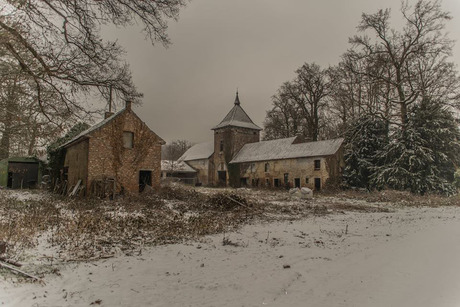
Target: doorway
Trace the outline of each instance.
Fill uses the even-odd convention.
[[[316,191],[320,191],[321,189],[321,178],[315,178],[315,189]]]
[[[226,186],[227,176],[227,172],[225,171],[218,171],[218,184],[221,186]]]
[[[152,171],[141,170],[139,173],[139,192],[143,192],[146,186],[147,185],[152,186]]]
[[[294,179],[295,183],[295,187],[297,188],[300,188],[301,187],[300,184],[300,178],[296,178]]]
[[[13,174],[12,172],[8,172],[8,176],[7,185],[8,188],[12,188],[13,184]]]

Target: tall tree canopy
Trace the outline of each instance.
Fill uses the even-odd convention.
[[[184,5],[183,0],[133,0],[129,1],[117,0],[81,0],[77,1],[59,0],[8,0],[0,6],[0,49],[12,61],[19,66],[22,73],[32,80],[31,91],[43,114],[51,120],[58,116],[83,110],[79,98],[84,94],[94,89],[107,98],[111,87],[118,98],[136,100],[141,96],[133,84],[128,66],[122,59],[123,51],[117,42],[103,40],[100,34],[101,27],[107,25],[126,26],[138,21],[142,24],[143,30],[152,43],[159,42],[167,45],[169,41],[166,31],[168,18],[177,18],[180,6]]]
[[[102,26],[128,26],[137,22],[142,25],[144,33],[152,43],[170,44],[166,32],[168,19],[176,19],[184,0],[80,0],[76,1],[62,0],[7,0],[0,3],[0,103],[2,107],[0,122],[0,158],[8,156],[10,152],[34,154],[41,138],[45,141],[72,125],[88,111],[85,101],[88,95],[105,100],[112,96],[116,100],[130,100],[137,102],[142,95],[137,90],[132,80],[128,64],[123,60],[124,50],[114,41],[104,40],[101,36]],[[14,137],[19,137],[21,142],[28,141],[15,151],[12,146],[17,144]]]

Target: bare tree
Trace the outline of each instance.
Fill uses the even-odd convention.
[[[434,1],[418,0],[414,6],[410,6],[408,1],[402,1],[401,13],[405,21],[404,29],[398,31],[390,27],[390,9],[380,10],[374,14],[363,14],[361,22],[358,28],[361,32],[371,32],[374,36],[374,40],[366,35],[352,37],[350,41],[355,48],[348,51],[347,55],[351,60],[356,62],[364,59],[367,63],[362,69],[353,70],[356,74],[368,78],[372,83],[383,84],[387,87],[388,98],[398,106],[395,114],[399,119],[397,123],[404,133],[406,129],[408,114],[408,109],[412,104],[420,102],[424,98],[429,97],[437,101],[453,102],[453,98],[457,96],[459,83],[453,64],[446,60],[451,54],[453,43],[443,32],[445,26],[445,22],[451,18],[449,14],[441,9],[440,1]]]
[[[192,145],[192,143],[186,140],[175,140],[168,144],[163,147],[162,159],[164,160],[177,161]]]
[[[184,0],[133,0],[129,1],[117,0],[81,0],[77,1],[57,0],[8,0],[0,5],[0,49],[13,59],[21,70],[33,83],[33,94],[42,113],[51,121],[60,116],[85,111],[80,97],[95,90],[103,97],[108,98],[109,88],[113,89],[116,98],[138,100],[141,95],[136,89],[132,81],[128,65],[122,60],[123,50],[116,42],[103,40],[100,35],[101,26],[106,25],[126,26],[138,21],[142,24],[144,32],[152,43],[157,42],[167,45],[169,41],[166,31],[167,27],[166,19],[178,17],[179,8],[184,5]]]
[[[309,140],[316,141],[321,138],[321,133],[327,124],[324,120],[329,102],[329,97],[332,93],[333,85],[333,75],[330,68],[323,69],[315,63],[311,64],[306,63],[296,71],[296,76],[293,81],[285,82],[273,97],[273,108],[267,114],[265,125],[267,129],[265,138],[287,137],[298,134],[302,134]],[[278,129],[275,125],[281,123]]]

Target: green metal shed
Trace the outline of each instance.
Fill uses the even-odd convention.
[[[35,157],[9,157],[11,158],[4,159],[0,161],[0,186],[10,188],[16,189],[25,188],[34,188],[38,187],[41,183],[42,171],[43,162],[39,159]]]

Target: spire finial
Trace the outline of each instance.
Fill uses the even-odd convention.
[[[237,88],[235,101],[234,104],[236,105],[240,105],[240,103],[238,93],[238,88]]]

